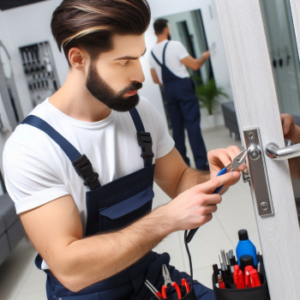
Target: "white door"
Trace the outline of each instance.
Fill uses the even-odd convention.
[[[265,162],[265,168],[266,176],[264,176],[263,171],[251,170],[253,176],[251,190],[253,197],[253,201],[267,275],[271,298],[273,300],[300,300],[299,280],[300,276],[300,238],[299,225],[289,168],[287,161],[274,161],[265,155],[265,149],[268,143],[275,143],[281,148],[285,146],[280,119],[280,113],[267,42],[259,0],[215,0],[218,12],[230,74],[240,131],[243,145],[249,144],[244,135],[244,131],[255,128],[259,129],[261,141],[261,155]],[[261,185],[262,176],[267,179],[273,214],[261,215],[263,206],[258,205],[256,201],[261,201],[262,194],[255,194]],[[294,0],[292,4],[299,7],[299,0]],[[296,19],[299,23],[300,12]],[[250,164],[251,157],[247,157]],[[294,19],[297,14],[294,10]],[[264,197],[268,198],[267,192]],[[285,0],[281,0],[283,4]]]

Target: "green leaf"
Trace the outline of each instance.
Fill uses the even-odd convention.
[[[223,96],[229,99],[229,96],[225,93],[223,88],[221,87],[217,87],[214,79],[209,80],[209,81],[202,85],[197,85],[196,88],[196,92],[201,106],[207,109],[209,115],[212,115],[213,113],[214,108],[218,102],[218,97]],[[200,81],[200,78],[196,76],[191,77],[194,79],[198,82]]]

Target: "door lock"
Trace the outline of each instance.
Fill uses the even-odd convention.
[[[261,151],[260,150],[257,146],[253,145],[251,145],[248,149],[248,154],[250,158],[250,159],[255,160],[256,160],[260,159],[261,155]]]
[[[249,174],[248,169],[246,169],[242,172],[242,176],[244,183],[249,183],[250,187],[251,185],[251,178]]]
[[[257,204],[258,214],[261,216],[270,216],[274,214],[273,210],[271,192],[270,192],[268,175],[267,174],[264,153],[260,150],[263,149],[258,128],[254,128],[252,129],[248,129],[243,131],[244,133],[245,147],[248,151],[248,173],[242,175],[245,182],[249,182],[254,192]]]

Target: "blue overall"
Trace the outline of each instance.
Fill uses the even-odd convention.
[[[167,105],[168,110],[172,126],[175,145],[177,149],[187,164],[190,165],[190,161],[186,154],[185,137],[185,127],[188,133],[189,140],[193,154],[196,167],[198,169],[206,170],[208,168],[207,153],[204,141],[201,133],[200,124],[200,106],[195,91],[195,87],[193,81],[189,78],[181,78],[175,75],[166,65],[165,56],[166,58],[166,50],[169,42],[167,42],[163,50],[163,62],[161,63],[152,51],[152,55],[156,62],[160,65],[162,72],[162,77]]]
[[[43,131],[58,144],[70,160],[79,176],[84,179],[84,184],[91,189],[86,194],[87,220],[85,237],[103,233],[122,228],[136,221],[140,218],[151,212],[152,208],[154,171],[155,166],[152,162],[153,158],[151,134],[146,132],[137,110],[133,109],[130,113],[136,128],[138,140],[137,147],[141,146],[144,163],[144,168],[126,176],[101,186],[98,179],[98,174],[93,171],[92,165],[86,156],[79,153],[68,141],[46,122],[35,116],[29,116],[21,123],[33,126]],[[73,292],[64,287],[54,276],[50,270],[46,270],[47,278],[46,288],[48,300],[136,300],[153,299],[153,295],[143,282],[147,279],[160,290],[163,283],[162,270],[162,265],[167,264],[173,280],[181,284],[181,278],[185,277],[190,283],[190,277],[185,273],[181,273],[169,264],[170,258],[167,253],[160,255],[152,251],[130,267],[114,276],[92,285],[78,292]],[[215,300],[213,291],[195,281],[194,286],[198,299],[207,300]],[[42,258],[39,254],[36,259],[36,265],[41,270]],[[175,297],[175,291],[171,289],[169,294]]]

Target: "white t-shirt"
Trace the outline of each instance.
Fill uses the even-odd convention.
[[[85,193],[90,189],[83,184],[83,180],[76,172],[70,160],[60,147],[44,132],[32,126],[26,124],[18,126],[6,143],[3,154],[4,174],[7,191],[14,202],[18,214],[33,209],[58,198],[70,194],[73,198],[79,210],[84,230],[86,223],[86,212]],[[141,149],[138,144],[135,126],[129,112],[121,113],[114,111],[105,119],[98,122],[85,122],[74,119],[66,115],[55,107],[46,99],[31,112],[31,114],[40,117],[49,124],[70,142],[81,154],[85,154],[92,163],[94,171],[98,173],[100,184],[103,185],[141,169],[145,166],[141,155]],[[141,98],[137,109],[141,117],[146,131],[151,133],[153,141],[153,148],[154,156],[153,161],[166,155],[174,148],[174,143],[163,120],[159,114],[145,98]]]
[[[181,42],[177,41],[169,41],[166,51],[166,66],[177,76],[181,78],[191,77],[190,76],[185,65],[181,63],[181,60],[189,56],[188,52]],[[163,59],[163,51],[164,47],[168,40],[165,40],[155,45],[152,50],[159,61],[162,65]],[[151,68],[154,68],[158,77],[160,82],[163,83],[162,78],[162,74],[160,65],[156,61],[150,52],[150,64]]]

